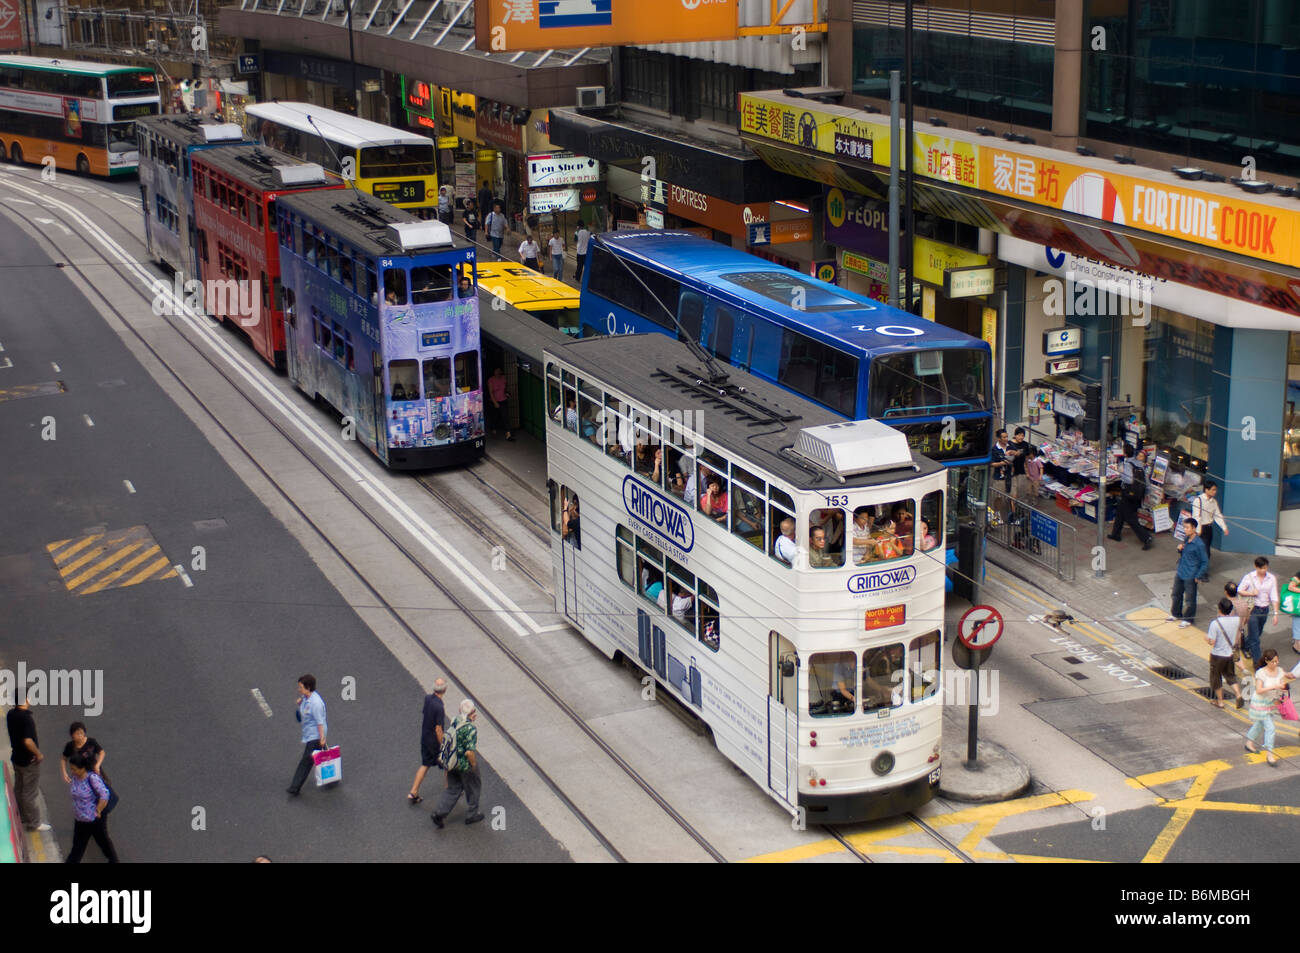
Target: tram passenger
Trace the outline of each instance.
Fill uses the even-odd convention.
[[[882,561],[896,558],[902,554],[899,538],[896,534],[896,525],[893,519],[886,516],[878,519],[872,534],[873,544],[871,560],[876,561]]]
[[[725,523],[729,509],[728,496],[722,486],[722,480],[716,475],[710,473],[706,482],[706,492],[701,495],[699,505],[701,512],[719,522]]]
[[[909,506],[903,502],[895,506],[894,513],[895,531],[901,555],[907,556],[912,554],[914,550],[914,520]]]
[[[938,545],[936,538],[929,532],[929,523],[924,519],[919,522],[920,538],[920,551],[925,552],[932,550]]]
[[[828,568],[842,565],[842,552],[838,558],[827,549],[826,532],[822,525],[811,528],[810,535],[809,562],[813,568]]]
[[[674,583],[669,583],[672,591],[671,602],[671,613],[675,619],[689,626],[693,626],[693,613],[694,597],[685,588]]]
[[[634,451],[634,469],[643,476],[649,478],[655,467],[656,454],[652,452],[650,445],[644,442],[637,442]]]
[[[779,528],[779,535],[775,541],[774,552],[778,558],[793,567],[797,551],[797,545],[795,539],[795,531],[796,525],[794,519],[787,517],[781,521]]]
[[[833,703],[847,706],[850,710],[855,707],[856,685],[856,657],[851,653],[845,653],[837,657],[833,671],[833,685],[831,694]]]
[[[817,524],[824,529],[826,534],[826,547],[828,552],[840,557],[836,565],[842,565],[845,533],[844,516],[843,511],[837,508],[829,508],[818,511],[825,515]]]
[[[579,420],[576,405],[576,398],[571,394],[566,394],[563,407],[557,406],[552,417],[557,421],[563,420],[566,428],[577,433]]]
[[[579,499],[577,494],[573,494],[566,507],[562,519],[562,539],[570,542],[576,550],[581,550],[581,530],[579,508]]]
[[[408,399],[404,388],[401,382],[396,382],[393,387],[392,392],[392,401],[405,401]]]
[[[852,533],[852,557],[855,565],[861,565],[867,562],[873,545],[872,536],[872,515],[871,508],[867,506],[859,506],[853,511]]]
[[[662,608],[666,608],[667,599],[663,583],[663,577],[661,572],[648,566],[642,566],[642,579],[643,595],[655,602]]]
[[[461,299],[472,297],[473,291],[471,277],[467,274],[462,274],[459,279],[458,286],[459,296]]]

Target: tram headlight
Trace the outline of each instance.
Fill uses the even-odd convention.
[[[885,751],[877,755],[872,762],[872,769],[877,775],[882,776],[886,775],[891,772],[895,764],[895,757],[891,752]]]

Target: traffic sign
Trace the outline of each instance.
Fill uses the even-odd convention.
[[[966,611],[959,621],[958,634],[960,641],[970,649],[976,651],[992,647],[1001,636],[1004,626],[1003,617],[994,607],[986,605],[977,605]]]

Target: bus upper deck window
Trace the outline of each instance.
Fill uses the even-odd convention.
[[[389,372],[391,391],[391,400],[396,401],[415,401],[420,399],[420,392],[418,376],[418,361],[407,359],[405,360],[394,360],[389,363]]]
[[[402,305],[407,304],[407,289],[406,274],[404,270],[396,268],[391,268],[384,271],[385,302],[390,305]]]

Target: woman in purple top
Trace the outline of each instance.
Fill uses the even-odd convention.
[[[110,791],[101,778],[90,770],[94,764],[94,759],[84,754],[76,754],[67,762],[71,775],[69,790],[73,801],[75,821],[73,847],[66,859],[66,863],[80,863],[89,841],[93,838],[103,852],[109,863],[117,863],[118,859],[114,846],[108,834],[106,818],[102,815],[109,802]]]

